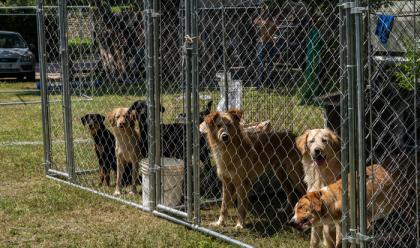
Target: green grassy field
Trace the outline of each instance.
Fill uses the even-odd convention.
[[[24,247],[125,247],[228,247],[229,245],[185,228],[157,218],[111,200],[49,180],[44,177],[42,144],[36,143],[42,140],[41,105],[25,105],[0,106],[0,169],[0,224],[0,246],[7,247],[13,246]],[[244,89],[244,100],[245,120],[249,122],[270,119],[275,129],[288,128],[298,133],[308,128],[320,127],[323,123],[321,111],[318,107],[298,106],[298,96],[266,92],[257,92],[251,89]],[[76,94],[72,97],[73,125],[73,139],[82,141],[90,139],[89,134],[80,123],[79,118],[86,113],[95,112],[105,114],[115,106],[126,106],[139,98],[137,93],[132,90],[115,94],[107,92],[96,93],[92,100],[88,101]],[[216,230],[233,237],[263,247],[308,247],[308,238],[288,228],[268,235],[249,229],[240,232],[228,227]],[[61,95],[52,95],[49,100],[58,101],[50,105],[53,164],[55,169],[64,170],[65,165],[64,156],[63,132]],[[78,170],[96,168],[96,159],[90,142],[75,143],[75,159]],[[182,94],[175,92],[165,92],[161,102],[166,108],[166,113],[161,115],[164,122],[170,122],[182,109]],[[18,94],[0,94],[0,102],[15,101],[28,101],[41,100],[37,93],[20,93]],[[0,83],[0,91],[14,89],[34,89],[34,83]],[[98,188],[96,174],[80,178],[80,184],[111,193],[112,189]],[[202,211],[204,224],[216,219],[218,206],[214,205],[212,209]],[[217,102],[217,91],[204,91],[202,95],[210,95]],[[36,142],[30,144],[16,142]]]

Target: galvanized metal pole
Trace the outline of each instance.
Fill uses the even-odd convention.
[[[192,63],[192,87],[193,97],[192,101],[193,105],[193,191],[194,213],[194,219],[193,223],[196,225],[200,225],[200,173],[199,168],[200,144],[199,124],[199,108],[200,110],[199,101],[199,83],[198,60],[198,41],[199,37],[198,30],[198,0],[192,0],[192,32],[193,40]]]
[[[69,82],[68,54],[67,31],[67,7],[66,0],[58,0],[59,8],[59,18],[60,40],[61,69],[62,71],[63,97],[64,124],[64,131],[66,154],[67,172],[69,176],[69,181],[74,182],[76,178],[75,177],[74,152],[73,144],[72,121],[71,98],[71,90]]]
[[[155,118],[155,157],[156,179],[156,205],[161,204],[161,156],[161,152],[160,117],[160,95],[161,71],[160,64],[161,66],[160,47],[160,39],[161,5],[161,0],[153,0],[153,4],[154,12],[153,16],[154,40],[153,38],[154,47],[153,45],[154,50],[153,54],[154,60],[154,84]]]
[[[346,30],[347,58],[347,70],[348,92],[348,117],[349,139],[349,163],[350,185],[350,227],[349,231],[350,237],[345,237],[350,239],[352,248],[356,247],[357,218],[356,189],[356,163],[355,134],[356,130],[355,119],[355,106],[356,66],[354,46],[355,45],[354,36],[354,17],[351,11],[354,6],[352,2],[345,2],[344,4],[346,19]]]
[[[369,114],[369,125],[368,129],[369,143],[368,147],[370,147],[369,154],[371,157],[371,164],[376,164],[378,160],[377,159],[375,154],[372,150],[373,146],[374,146],[373,141],[373,110],[372,112],[373,96],[374,92],[372,90],[372,71],[373,69],[372,64],[372,60],[371,55],[373,54],[372,47],[372,32],[370,32],[372,25],[370,15],[370,0],[367,0],[366,4],[367,6],[367,30],[369,30],[367,33],[368,37],[367,38],[367,45],[368,49],[367,54],[367,62],[368,66],[367,71],[367,77],[369,92],[369,105],[365,107],[368,108]],[[371,204],[370,212],[373,217],[376,213],[375,205],[376,204]],[[375,236],[375,225],[372,225],[370,232],[372,236]],[[371,196],[373,197],[369,200],[373,203],[376,201],[376,196]],[[375,174],[374,172],[371,179],[374,180]]]
[[[48,171],[51,167],[52,163],[51,158],[51,143],[50,128],[49,105],[48,84],[46,76],[46,51],[44,23],[43,8],[43,0],[37,0],[36,4],[37,20],[38,42],[39,65],[40,69],[41,85],[41,93],[42,115],[43,138],[44,158],[44,168],[46,176]]]
[[[153,10],[153,0],[145,0],[145,15],[146,13],[145,22],[146,56],[146,77],[148,89],[148,94],[147,98],[148,104],[148,126],[149,138],[148,151],[149,149],[148,157],[149,167],[148,171],[149,187],[149,210],[152,211],[156,208],[156,177],[155,173],[156,157],[156,147],[155,118],[156,120],[155,111],[155,97],[154,84],[155,82],[153,66],[154,68],[154,59],[153,54],[154,50],[153,33],[153,22],[152,18]]]
[[[228,99],[229,95],[229,86],[228,75],[227,60],[226,55],[227,57],[226,30],[226,14],[225,1],[223,0],[222,3],[222,34],[223,58],[223,62],[224,82],[224,86],[225,110],[226,112],[229,108],[229,101]]]
[[[354,104],[357,108],[357,139],[358,173],[359,184],[358,191],[358,199],[359,207],[358,211],[359,221],[359,232],[356,237],[359,242],[359,246],[362,248],[366,247],[367,236],[366,207],[366,174],[365,165],[366,161],[365,154],[365,135],[364,94],[364,77],[363,72],[364,68],[363,61],[364,61],[363,52],[362,10],[360,4],[360,0],[355,0],[355,8],[352,10],[355,17],[355,43],[356,65],[356,84],[357,102]]]
[[[348,164],[348,154],[349,156],[348,147],[348,85],[346,67],[346,28],[344,20],[345,16],[344,9],[342,5],[345,0],[340,0],[339,16],[340,20],[340,54],[340,65],[343,76],[341,77],[340,86],[341,91],[340,104],[341,126],[340,130],[341,142],[342,142],[341,157],[342,171],[341,169],[342,187],[342,236],[344,237],[348,237],[348,222],[349,218],[348,197],[348,175],[349,171]],[[342,247],[348,247],[347,239],[342,239]]]
[[[192,11],[191,0],[185,0],[185,17],[185,29],[186,35],[185,39],[186,57],[186,88],[186,104],[185,108],[186,112],[186,156],[187,190],[187,194],[186,198],[187,202],[187,217],[190,222],[192,219],[192,210],[193,206],[192,201],[192,141],[192,127],[191,104],[191,99],[192,69],[192,60],[191,62],[192,54],[192,31],[191,27],[192,19]]]
[[[420,166],[419,156],[420,156],[419,152],[420,146],[418,137],[419,133],[417,132],[419,127],[418,126],[419,124],[417,120],[414,123],[414,142],[415,140],[414,149],[414,160],[416,171],[416,221],[417,237],[416,235],[417,241],[417,247],[420,247],[420,186],[420,170],[419,166]],[[413,63],[414,102],[414,119],[416,119],[419,114],[417,111],[417,103],[418,105],[417,99],[419,96],[419,88],[417,71],[420,65],[417,63]],[[413,37],[413,61],[418,61],[417,53],[420,48],[420,34],[416,34],[417,27],[416,23],[417,19],[417,15],[413,15],[413,28],[414,32]],[[413,0],[413,13],[418,13],[416,8],[417,4],[417,0]]]

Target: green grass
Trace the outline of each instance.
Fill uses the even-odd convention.
[[[40,105],[0,106],[1,123],[0,128],[0,166],[2,170],[0,176],[0,246],[39,247],[222,247],[229,246],[224,243],[157,218],[111,200],[46,179],[43,170],[43,154],[42,145],[14,145],[10,142],[42,141],[41,109]],[[260,92],[250,89],[245,89],[243,98],[246,122],[270,119],[275,129],[290,129],[297,133],[309,128],[320,127],[323,123],[321,111],[318,107],[298,106],[298,96],[266,92]],[[78,140],[91,140],[88,133],[79,120],[82,115],[93,112],[105,114],[116,106],[127,106],[132,102],[144,96],[144,88],[134,85],[127,88],[117,90],[118,94],[111,94],[105,91],[95,92],[92,101],[87,101],[75,93],[72,98],[73,126],[73,139]],[[229,227],[215,229],[232,237],[263,247],[299,247],[308,246],[308,239],[303,235],[289,229],[268,230],[262,223],[256,213],[250,213],[248,228],[239,232],[233,229],[233,220],[229,222]],[[51,95],[49,99],[59,101],[50,105],[52,148],[54,168],[61,170],[65,169],[64,144],[59,142],[64,139],[61,99],[61,95]],[[75,143],[75,158],[77,169],[97,169],[95,154],[91,143]],[[181,93],[174,91],[166,91],[162,98],[162,104],[167,108],[162,117],[163,122],[171,122],[176,114],[182,112],[182,104]],[[0,94],[0,102],[15,101],[29,101],[40,100],[40,95],[36,93]],[[97,187],[98,178],[96,174],[78,177],[79,184],[112,194],[112,188]],[[211,221],[216,220],[219,206],[216,204],[202,210],[202,219],[205,226]],[[34,83],[0,83],[0,91],[15,89],[34,89]],[[215,91],[203,91],[201,95],[211,95],[217,104],[219,92]],[[140,90],[143,94],[135,93]]]

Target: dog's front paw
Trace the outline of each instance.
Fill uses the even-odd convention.
[[[225,225],[224,221],[219,219],[220,220],[210,223],[210,226],[216,227],[223,226]]]
[[[137,191],[130,191],[128,194],[131,196],[133,196],[137,194]]]
[[[235,229],[240,230],[244,229],[244,228],[243,224],[238,222],[235,227]]]
[[[120,196],[121,195],[121,191],[117,190],[112,194],[115,196]]]

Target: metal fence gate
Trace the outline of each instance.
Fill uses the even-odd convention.
[[[240,246],[319,247],[323,238],[327,246],[362,247],[420,247],[419,228],[419,72],[420,26],[418,1],[372,1],[203,0],[169,1],[149,0],[139,1],[59,0],[57,5],[51,7],[43,0],[37,0],[37,8],[42,95],[45,168],[47,177],[119,201]],[[305,176],[327,166],[317,183],[310,184]],[[305,228],[317,222],[322,226],[322,220],[331,220],[328,232],[316,227]],[[306,198],[311,200],[306,211],[311,214],[297,221]],[[225,130],[228,138],[219,140],[215,130]],[[294,230],[288,223],[291,217],[296,228],[313,230],[301,232]],[[326,199],[339,206],[331,210]],[[328,199],[323,191],[337,193]],[[319,143],[319,154],[310,150]],[[321,204],[317,213],[315,206],[318,197]],[[61,106],[49,104],[55,101],[63,102]],[[243,113],[237,111],[225,112],[230,109],[241,109]],[[343,190],[331,191],[336,186]]]

